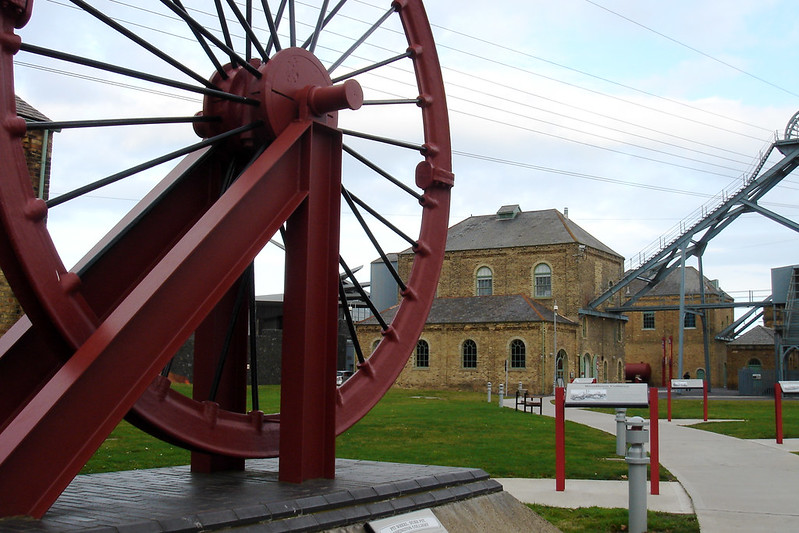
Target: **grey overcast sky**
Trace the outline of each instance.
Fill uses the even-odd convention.
[[[503,204],[519,204],[523,210],[568,209],[570,218],[627,259],[634,256],[724,190],[734,190],[799,108],[799,27],[795,3],[787,0],[598,0],[451,2],[431,0],[426,5],[438,46],[448,98],[456,175],[450,226],[471,215],[494,213]],[[194,114],[202,105],[199,97],[137,82],[109,85],[109,77],[21,52],[17,57],[17,94],[53,120],[128,115],[140,105],[164,114]],[[743,216],[712,243],[703,260],[707,277],[720,279],[721,287],[738,299],[766,296],[770,290],[770,268],[799,263],[799,234],[755,214]],[[194,141],[189,127],[161,137],[131,130],[95,133],[62,132],[56,135],[52,180],[52,195],[147,159],[152,152]],[[26,41],[147,69],[155,60],[139,49],[119,47],[106,30],[65,0],[35,0],[32,22],[18,32]],[[51,211],[50,228],[66,266],[74,264],[103,232],[139,199],[164,168]],[[166,14],[159,2],[94,1],[90,3],[153,40],[177,31],[181,24]],[[763,199],[761,205],[799,222],[799,176],[790,176]],[[342,11],[356,35],[385,11],[390,2],[350,0]],[[278,250],[269,249],[259,261],[258,293],[281,292],[279,259],[268,258]],[[378,255],[359,246],[349,264],[367,264]],[[388,28],[376,31],[369,43],[396,38]],[[212,9],[212,2],[186,1],[187,9]],[[297,2],[299,15],[320,3]],[[401,219],[389,199],[381,209]],[[213,69],[199,59],[197,67],[210,76]]]

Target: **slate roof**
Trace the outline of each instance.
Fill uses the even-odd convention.
[[[16,108],[17,110],[17,115],[28,120],[39,122],[49,122],[50,119],[19,97],[15,95]]]
[[[582,244],[617,256],[622,257],[571,220],[565,217],[556,209],[534,211],[520,211],[512,218],[501,218],[496,214],[469,217],[449,228],[446,247],[446,251],[458,251],[533,246],[572,243]],[[500,211],[513,207],[518,206],[503,206]]]
[[[523,295],[493,295],[450,298],[435,298],[426,323],[429,324],[521,323],[526,322],[551,322],[555,319],[553,310]],[[398,307],[398,305],[381,312],[381,316],[388,322],[392,321]],[[574,322],[558,314],[558,323],[575,325]],[[362,324],[377,324],[376,319],[370,318],[360,322]]]
[[[679,268],[675,268],[660,282],[646,293],[644,297],[659,296],[674,296],[680,294],[681,273]],[[699,273],[697,269],[690,266],[686,266],[685,271],[685,294],[696,295],[700,294]],[[712,281],[705,277],[704,282],[706,295],[718,295],[725,299],[733,300],[733,298],[726,293]],[[634,294],[643,287],[645,282],[638,280],[634,280],[629,285],[630,294]]]
[[[728,345],[737,346],[774,346],[774,330],[759,325],[739,336],[734,340],[729,342]]]

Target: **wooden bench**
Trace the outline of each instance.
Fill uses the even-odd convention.
[[[532,414],[534,408],[538,408],[539,414],[540,416],[542,413],[542,402],[543,396],[539,395],[530,395],[527,390],[524,389],[516,391],[516,405],[515,409],[518,410],[519,406],[522,406],[523,412],[526,412],[528,408]]]

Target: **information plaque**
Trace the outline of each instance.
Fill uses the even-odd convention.
[[[589,384],[579,383],[569,383],[566,388],[564,407],[649,407],[648,385],[644,383],[593,383]]]
[[[703,389],[704,385],[704,379],[671,379],[671,389]]]
[[[780,386],[783,394],[799,394],[799,381],[779,381]]]
[[[374,533],[413,533],[417,532],[428,533],[447,533],[447,529],[443,527],[436,517],[430,509],[422,510],[395,516],[389,518],[367,522],[366,527],[367,531]]]

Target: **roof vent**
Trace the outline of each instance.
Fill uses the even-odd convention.
[[[514,219],[521,211],[520,207],[517,203],[513,205],[506,205],[501,207],[497,212],[497,216],[499,220],[507,220]]]

